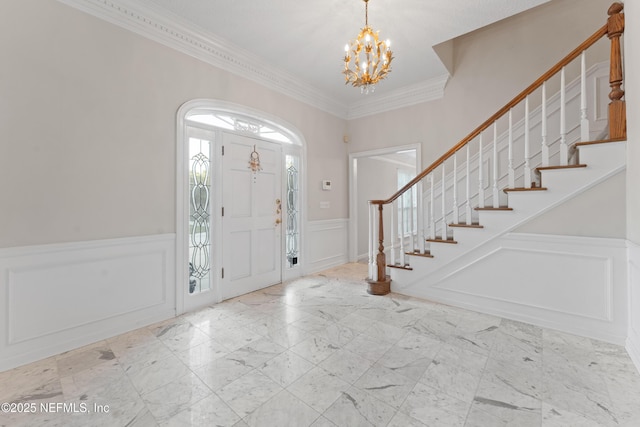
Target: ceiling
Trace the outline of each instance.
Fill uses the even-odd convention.
[[[436,45],[544,3],[551,0],[369,0],[369,24],[385,39],[390,39],[395,58],[389,76],[378,85],[374,94],[361,95],[359,89],[344,84],[343,67],[344,45],[356,36],[364,21],[365,3],[361,0],[274,0],[266,1],[244,0],[114,0],[108,3],[121,3],[136,10],[138,14],[148,13],[153,18],[162,17],[163,25],[187,29],[193,34],[201,34],[204,39],[216,41],[217,45],[231,46],[241,61],[253,61],[253,68],[262,68],[278,75],[282,86],[300,86],[299,92],[316,93],[347,109],[356,105],[365,105],[381,99],[392,100],[395,94],[404,94],[432,81],[444,87],[448,72],[432,47]],[[105,4],[94,0],[83,3]],[[74,0],[59,0],[73,4]]]

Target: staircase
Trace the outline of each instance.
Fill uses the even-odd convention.
[[[626,166],[626,126],[620,41],[624,28],[623,5],[615,2],[609,9],[607,23],[516,97],[387,200],[370,200],[369,255],[369,293],[378,295],[388,293],[392,288],[397,292],[451,302],[438,288],[442,281],[488,256],[493,249],[492,243],[525,223],[621,172]],[[605,35],[611,40],[611,61],[587,67],[587,50]],[[608,100],[594,88],[603,87],[595,83],[603,79],[609,84]],[[548,96],[551,87],[560,87],[552,96]],[[568,76],[571,70],[578,68],[577,76]],[[601,119],[597,111],[609,111]]]

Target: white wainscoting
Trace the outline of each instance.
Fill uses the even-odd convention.
[[[624,346],[627,335],[628,306],[627,301],[627,249],[625,240],[536,234],[510,233],[489,243],[459,259],[435,277],[427,278],[404,289],[392,289],[397,292],[429,299],[482,312],[609,342]]]
[[[162,235],[0,249],[0,305],[3,314],[0,318],[0,371],[28,363],[175,316],[175,234]]]
[[[628,270],[629,302],[629,317],[628,336],[626,344],[626,348],[637,369],[640,373],[640,246],[630,241],[627,241],[628,247]]]
[[[344,264],[348,262],[348,219],[334,219],[330,220],[325,220],[309,221],[307,227],[307,246],[308,261],[305,265],[305,270],[306,274],[314,273],[325,269]]]

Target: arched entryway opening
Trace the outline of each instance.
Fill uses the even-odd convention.
[[[177,112],[176,213],[176,310],[178,314],[272,285],[303,274],[303,240],[305,148],[304,138],[297,129],[280,118],[245,106],[218,100],[200,99],[187,102]]]

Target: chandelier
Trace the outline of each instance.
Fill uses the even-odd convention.
[[[380,80],[384,79],[391,70],[390,65],[393,58],[389,40],[383,41],[379,41],[378,32],[374,32],[372,28],[368,25],[368,0],[363,0],[365,4],[365,27],[361,29],[356,39],[345,45],[344,69],[342,73],[345,75],[345,84],[350,84],[355,87],[360,87],[362,93],[367,94],[374,91],[376,85]]]

